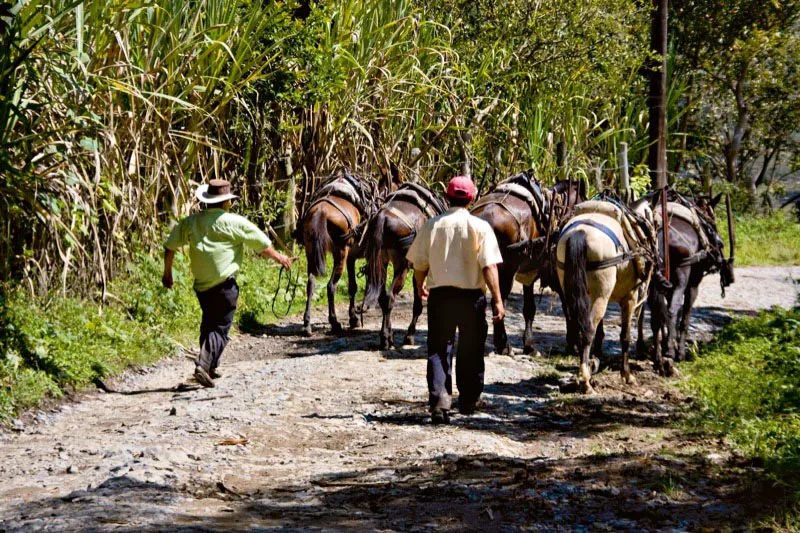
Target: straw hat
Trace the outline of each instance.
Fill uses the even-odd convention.
[[[195,194],[197,199],[201,202],[208,204],[217,204],[232,199],[237,198],[237,196],[231,193],[231,188],[230,184],[227,180],[213,179],[206,184],[200,185],[196,190]]]

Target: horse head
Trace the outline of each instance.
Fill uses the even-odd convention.
[[[722,198],[723,194],[721,193],[712,198],[708,196],[700,196],[696,198],[695,204],[700,215],[701,222],[712,247],[710,253],[714,266],[719,270],[722,289],[729,286],[735,281],[734,268],[734,260],[735,240],[730,197],[726,196],[726,204],[728,211],[729,234],[730,240],[730,256],[726,259],[724,255],[725,244],[718,230],[715,208]]]

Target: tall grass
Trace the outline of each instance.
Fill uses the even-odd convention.
[[[637,163],[646,130],[638,69],[647,58],[646,8],[605,0],[587,3],[561,0],[522,14],[514,1],[497,14],[516,29],[505,37],[493,19],[484,21],[470,8],[466,19],[449,3],[347,0],[336,3],[313,3],[308,19],[298,19],[291,4],[258,0],[53,0],[21,0],[4,20],[0,91],[0,193],[7,216],[0,232],[2,280],[24,280],[29,292],[44,297],[56,288],[63,295],[73,290],[105,302],[114,297],[109,283],[139,249],[157,249],[164,225],[192,209],[192,187],[213,176],[230,179],[243,199],[244,209],[261,223],[272,223],[287,207],[288,180],[299,180],[297,191],[308,191],[320,178],[344,166],[367,176],[396,163],[408,177],[420,171],[422,179],[436,183],[459,171],[496,179],[532,165],[547,182],[556,177],[555,144],[567,143],[567,169],[577,175],[591,167],[615,165],[618,142],[627,141]]]

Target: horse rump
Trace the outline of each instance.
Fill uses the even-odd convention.
[[[564,274],[564,307],[567,320],[572,322],[573,328],[578,337],[569,341],[578,343],[579,350],[590,342],[593,336],[591,314],[591,303],[589,295],[587,272],[587,248],[586,233],[580,229],[568,235],[566,243]]]
[[[366,259],[367,265],[366,270],[367,276],[365,294],[362,308],[364,311],[376,305],[381,293],[381,289],[386,285],[387,266],[383,251],[384,241],[384,230],[386,223],[386,217],[385,213],[382,209],[373,218],[370,222],[367,228],[366,238],[367,242],[366,253]]]

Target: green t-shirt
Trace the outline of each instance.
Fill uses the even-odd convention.
[[[271,245],[271,241],[264,232],[244,217],[227,212],[220,208],[208,208],[181,220],[172,230],[164,246],[167,249],[175,251],[188,244],[190,248],[191,267],[195,279],[194,289],[199,292],[207,290],[221,283],[238,272],[242,261],[244,244],[259,253]]]

